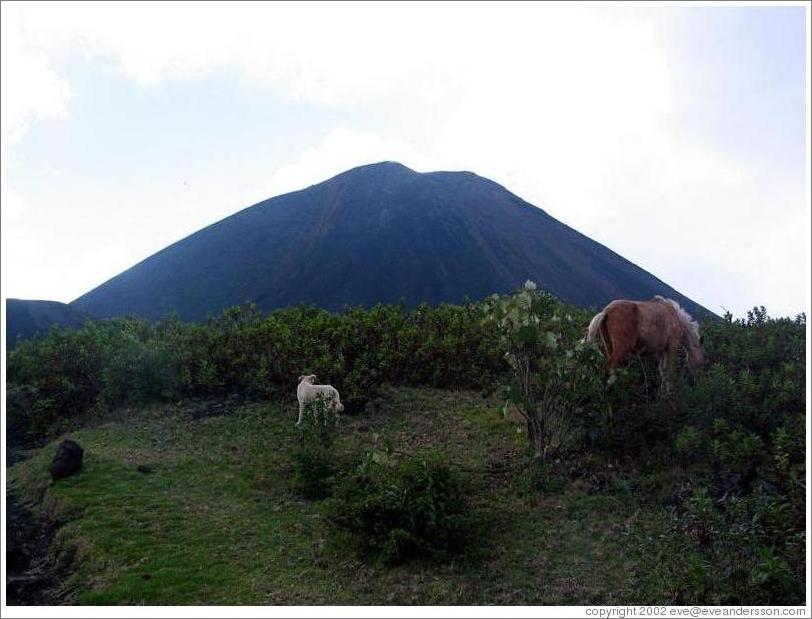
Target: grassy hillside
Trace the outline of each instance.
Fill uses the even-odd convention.
[[[666,514],[633,489],[640,483],[656,485],[659,476],[670,477],[675,471],[642,474],[620,460],[577,471],[563,470],[541,491],[518,468],[525,441],[516,423],[499,415],[500,402],[467,392],[401,388],[386,391],[379,411],[368,416],[345,419],[340,427],[337,449],[339,460],[349,464],[362,448],[390,438],[400,456],[435,448],[470,480],[474,507],[492,525],[488,539],[457,560],[446,564],[414,563],[392,568],[369,566],[332,539],[324,518],[325,502],[302,501],[290,488],[290,452],[298,443],[293,404],[247,404],[226,415],[195,419],[191,408],[182,406],[132,411],[133,416],[72,433],[86,448],[85,469],[75,478],[51,484],[46,471],[55,446],[49,445],[29,460],[9,469],[10,484],[66,524],[58,533],[58,545],[76,549],[78,570],[67,583],[76,602],[87,604],[477,604],[668,603],[681,593],[655,559],[657,552],[667,552],[670,531]],[[657,546],[649,547],[651,536],[667,538]]]
[[[9,436],[49,442],[68,430],[87,450],[80,475],[53,483],[47,473],[56,442],[31,451],[31,458],[9,468],[10,489],[57,527],[52,557],[73,556],[68,599],[85,603],[496,604],[650,603],[801,604],[805,594],[805,316],[774,320],[757,307],[743,320],[726,319],[701,325],[708,366],[692,376],[681,371],[671,398],[659,397],[654,362],[639,356],[608,377],[601,354],[580,342],[590,315],[528,289],[501,304],[406,308],[386,306],[335,314],[304,307],[262,315],[250,308],[230,310],[203,325],[122,320],[92,324],[21,345],[8,356]],[[295,375],[313,372],[338,386],[348,408],[331,441],[295,429]],[[510,363],[518,349],[530,364],[531,396],[518,397]],[[533,443],[515,412],[532,410],[541,440]],[[500,306],[499,324],[516,324],[515,335],[487,318]]]

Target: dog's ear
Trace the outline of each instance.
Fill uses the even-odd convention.
[[[300,375],[298,378],[298,382],[301,383],[303,379],[307,378],[307,376],[305,375]]]
[[[318,380],[316,375],[314,374],[310,375],[310,376],[315,383]]]

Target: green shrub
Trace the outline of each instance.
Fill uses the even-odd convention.
[[[206,397],[237,393],[267,398],[288,397],[295,388],[295,378],[306,371],[331,377],[347,403],[360,413],[382,383],[480,389],[493,383],[503,366],[494,335],[482,325],[483,305],[470,303],[462,305],[420,306],[410,311],[404,305],[379,305],[369,309],[349,308],[340,314],[306,306],[281,309],[265,315],[252,304],[227,309],[199,324],[172,319],[157,323],[131,318],[92,322],[75,331],[55,329],[42,338],[21,342],[8,355],[8,383],[35,388],[39,396],[31,411],[37,434],[52,432],[93,407],[111,407],[177,397]]]
[[[308,499],[322,499],[330,495],[337,469],[332,451],[332,446],[338,422],[338,417],[328,399],[320,394],[317,398],[307,404],[299,429],[301,434],[301,446],[292,453],[293,472],[291,478],[291,488],[302,497]]]
[[[517,479],[517,486],[520,490],[531,494],[540,492],[545,493],[553,493],[560,492],[564,487],[566,483],[566,478],[552,463],[543,461],[536,460],[529,463],[527,467],[522,470]]]
[[[365,461],[337,489],[328,516],[329,520],[337,530],[348,535],[363,556],[375,562],[388,565],[400,563],[413,559],[444,559],[464,551],[472,538],[472,519],[465,486],[459,477],[436,457],[415,457],[396,465],[391,465],[378,451],[366,455]]]
[[[723,419],[716,419],[713,423],[711,434],[712,438],[710,442],[710,459],[716,474],[740,476],[743,484],[747,485],[754,480],[757,470],[765,460],[766,455],[761,437]]]
[[[799,587],[787,562],[772,549],[768,546],[760,546],[757,550],[757,558],[755,564],[751,569],[752,583],[767,603],[784,604],[803,591]]]
[[[141,404],[171,398],[177,394],[179,385],[173,357],[163,341],[156,339],[141,339],[134,334],[125,333],[115,349],[111,351],[101,375],[102,388],[100,394],[100,399],[106,406],[115,406],[123,404]]]
[[[689,425],[679,431],[674,442],[674,448],[679,459],[684,463],[690,463],[702,458],[704,450],[705,436],[695,427]]]
[[[102,373],[110,347],[108,343],[116,328],[101,328],[90,325],[78,331],[70,331],[53,328],[47,335],[37,339],[19,342],[14,351],[8,353],[7,379],[10,384],[32,388],[37,395],[30,408],[31,431],[38,436],[57,434],[63,426],[65,420],[75,417],[89,409],[94,405],[102,389]]]
[[[317,446],[307,445],[296,449],[292,455],[293,471],[291,479],[291,489],[304,498],[311,500],[318,500],[326,498],[330,494],[334,481],[337,468],[330,452]]]
[[[802,503],[805,489],[805,471],[806,449],[805,415],[801,413],[790,419],[783,425],[775,430],[771,436],[772,459],[771,463],[775,481],[783,487],[790,497]]]
[[[534,282],[528,281],[520,291],[512,295],[491,297],[486,304],[487,312],[484,322],[496,331],[506,360],[510,367],[510,380],[505,384],[506,410],[513,405],[526,422],[528,439],[536,457],[542,458],[580,446],[583,442],[578,420],[601,408],[605,381],[600,370],[601,360],[595,348],[581,341],[583,316],[564,306],[551,295],[538,291]]]
[[[726,495],[715,500],[706,488],[697,488],[672,515],[675,533],[685,536],[683,542],[674,544],[681,549],[674,555],[690,557],[690,561],[672,560],[669,579],[679,588],[681,602],[699,604],[801,604],[804,596],[803,555],[804,536],[794,523],[792,507],[780,498],[759,493],[749,496]]]

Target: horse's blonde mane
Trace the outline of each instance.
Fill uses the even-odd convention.
[[[696,343],[699,342],[699,323],[691,317],[675,300],[658,295],[655,295],[655,299],[669,303],[676,311],[680,321]]]

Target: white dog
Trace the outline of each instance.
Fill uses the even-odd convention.
[[[317,379],[316,375],[299,376],[299,382],[297,390],[297,395],[299,406],[299,416],[296,425],[301,425],[305,409],[308,404],[320,395],[324,395],[331,404],[336,413],[342,412],[344,408],[340,400],[339,392],[332,385],[319,385],[313,383]]]

